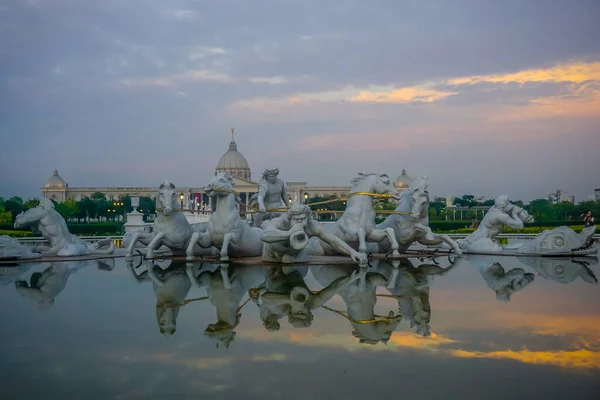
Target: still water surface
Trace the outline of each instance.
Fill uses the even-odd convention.
[[[550,399],[591,399],[600,397],[600,293],[596,278],[599,272],[596,258],[585,261],[471,256],[460,259],[404,260],[394,269],[391,263],[375,261],[366,276],[350,265],[278,268],[262,266],[203,264],[171,260],[126,262],[122,259],[26,264],[10,267],[0,266],[0,377],[0,399],[152,399],[209,397],[213,399],[337,399],[391,397],[423,398]]]

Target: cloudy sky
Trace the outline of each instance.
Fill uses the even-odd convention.
[[[359,171],[386,172],[396,177],[404,167],[410,175],[430,175],[430,191],[435,195],[472,193],[492,197],[502,192],[527,201],[560,188],[581,200],[600,186],[598,152],[600,139],[600,6],[596,0],[330,0],[324,1],[304,0],[3,0],[0,4],[0,196],[39,196],[39,189],[56,168],[71,186],[99,186],[156,185],[166,177],[178,185],[200,186],[207,183],[221,154],[227,149],[231,128],[257,179],[264,168],[278,165],[285,180],[344,186]]]

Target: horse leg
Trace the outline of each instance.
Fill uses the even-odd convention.
[[[359,242],[359,250],[357,250],[361,253],[366,254],[367,249],[366,242],[366,232],[364,228],[358,228],[357,233],[358,238]]]
[[[236,241],[236,236],[234,232],[228,232],[224,234],[224,235],[222,247],[220,253],[221,256],[220,261],[223,262],[228,262],[229,260],[228,251],[230,243],[235,243]]]
[[[430,227],[420,224],[415,224],[415,228],[416,228],[424,232],[425,235],[417,240],[420,243],[424,245],[433,245],[438,244],[443,242],[449,245],[454,251],[457,256],[462,255],[462,250],[458,244],[458,243],[451,239],[448,235],[444,234],[437,234],[433,233]]]
[[[219,268],[223,283],[225,289],[230,290],[231,290],[232,286],[232,284],[229,275],[228,264],[221,264],[220,268]]]
[[[399,257],[399,245],[396,239],[394,228],[389,227],[382,229],[373,229],[369,235],[369,239],[379,242],[383,240],[383,239],[387,237],[391,244],[392,256],[395,257]]]
[[[195,259],[194,258],[194,248],[196,245],[198,241],[201,234],[200,232],[193,232],[187,247],[186,252],[186,260],[190,261]]]
[[[128,248],[127,247],[126,257],[132,257],[133,255],[134,248],[136,243],[139,241],[140,237],[148,235],[144,232],[140,231],[135,231],[132,235]]]
[[[147,248],[146,254],[146,258],[153,258],[153,253],[154,249],[159,247],[165,234],[164,232],[159,232],[152,240],[148,245]]]
[[[392,271],[391,275],[388,280],[387,284],[387,288],[390,289],[395,289],[396,285],[396,281],[399,273],[399,269],[397,265],[394,265]]]

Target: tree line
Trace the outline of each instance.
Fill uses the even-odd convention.
[[[124,219],[124,215],[132,211],[130,196],[122,196],[117,200],[108,200],[104,193],[96,192],[89,197],[85,197],[78,201],[69,199],[63,202],[57,202],[52,200],[56,211],[68,222],[82,222],[119,221]],[[16,216],[22,212],[40,205],[40,200],[36,198],[25,201],[19,197],[14,196],[9,199],[0,198],[0,223],[14,223]],[[149,197],[140,197],[138,211],[146,215],[150,215],[155,213],[155,202]]]

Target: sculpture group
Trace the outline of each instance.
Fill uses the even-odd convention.
[[[138,243],[146,247],[145,258],[154,258],[155,251],[163,246],[169,249],[173,255],[185,255],[189,261],[198,256],[218,256],[221,262],[227,262],[232,258],[238,258],[262,256],[263,261],[286,264],[309,262],[309,256],[345,256],[364,266],[370,253],[379,253],[395,259],[416,243],[426,246],[423,252],[429,247],[445,248],[459,256],[464,254],[539,255],[551,256],[596,254],[599,248],[592,238],[597,228],[593,225],[578,233],[565,226],[542,232],[535,239],[503,246],[495,239],[505,228],[521,229],[534,219],[526,211],[510,202],[508,196],[500,195],[484,217],[477,229],[465,238],[454,241],[447,234],[434,234],[429,226],[429,207],[428,176],[420,177],[410,181],[407,189],[398,192],[387,174],[375,173],[360,173],[352,179],[350,192],[343,197],[347,204],[343,214],[334,222],[326,225],[313,218],[310,205],[298,203],[288,204],[285,182],[279,178],[279,168],[265,169],[256,194],[252,197],[244,212],[253,214],[251,224],[240,215],[241,198],[236,191],[233,177],[223,172],[217,173],[204,188],[205,192],[217,205],[208,222],[191,224],[185,216],[178,201],[175,184],[165,181],[159,186],[156,198],[156,215],[152,232],[141,230],[125,233],[124,240],[127,256],[131,258]],[[16,216],[15,228],[29,227],[44,238],[48,245],[29,248],[6,236],[0,237],[0,259],[24,259],[50,255],[67,257],[95,254],[113,254],[114,246],[110,237],[90,244],[69,232],[65,221],[54,209],[52,201],[43,198],[39,205]],[[397,203],[396,209],[381,223],[377,225],[374,200],[378,198]]]

